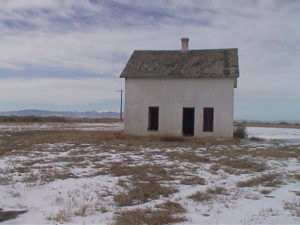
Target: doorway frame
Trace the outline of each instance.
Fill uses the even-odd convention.
[[[193,137],[195,132],[195,107],[183,107],[182,116],[182,135],[185,137]]]

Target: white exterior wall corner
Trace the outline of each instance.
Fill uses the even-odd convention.
[[[125,78],[125,119],[124,130],[125,134],[146,136],[155,135],[171,136],[182,137],[182,121],[183,107],[191,107],[195,108],[195,123],[194,136],[204,138],[232,138],[233,134],[233,94],[235,82],[235,78]],[[213,132],[203,132],[203,107],[214,107],[214,128]],[[159,107],[159,127],[158,131],[148,131],[148,110],[149,106],[155,106]]]

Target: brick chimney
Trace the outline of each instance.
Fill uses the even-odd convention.
[[[189,52],[188,46],[189,38],[181,38],[182,48],[181,46],[181,51],[182,53],[186,53]]]

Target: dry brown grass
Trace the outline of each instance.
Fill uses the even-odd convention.
[[[293,216],[295,216],[300,217],[300,202],[299,200],[295,200],[291,202],[284,202],[284,209],[290,210],[291,211]]]
[[[299,157],[300,151],[300,150],[299,146],[282,146],[274,145],[273,147],[264,149],[258,149],[250,151],[249,150],[249,155],[250,155],[254,157],[275,158],[279,158],[277,159],[286,158],[295,158]]]
[[[0,156],[7,156],[10,160],[6,167],[0,170],[0,185],[12,185],[18,182],[23,182],[30,186],[43,185],[58,179],[64,179],[82,177],[91,177],[103,175],[112,176],[115,181],[119,178],[116,188],[106,192],[104,196],[115,200],[107,207],[98,210],[112,212],[114,207],[132,206],[136,207],[140,204],[148,203],[153,206],[153,200],[172,197],[178,187],[185,188],[179,185],[208,185],[209,188],[202,192],[197,192],[187,198],[209,205],[235,197],[226,195],[232,194],[221,185],[227,181],[215,180],[226,178],[231,174],[252,173],[249,177],[258,176],[251,179],[236,183],[237,187],[252,187],[260,185],[273,188],[267,188],[258,191],[258,195],[264,194],[268,195],[274,188],[283,183],[282,175],[265,171],[275,169],[271,162],[268,168],[266,163],[268,159],[283,161],[282,159],[299,157],[300,145],[285,145],[281,143],[252,143],[248,141],[161,137],[147,137],[125,136],[121,132],[109,131],[44,130],[37,131],[1,132]],[[185,211],[181,205],[175,202],[168,201],[148,209],[122,211],[116,215],[117,224],[163,224],[184,221],[184,216],[177,216]],[[71,213],[63,210],[49,216],[50,219],[59,222],[67,221],[74,216],[84,216],[89,212],[85,204]],[[296,171],[288,173],[285,178],[289,178],[294,181],[300,178],[299,173]],[[208,177],[205,181],[199,174],[204,174]],[[207,171],[216,174],[209,177]],[[18,197],[18,192],[10,195]],[[122,190],[114,194],[114,190]],[[184,198],[179,201],[186,201]],[[215,173],[221,169],[220,173]]]
[[[225,172],[230,173],[239,173],[237,174],[243,173],[262,172],[266,170],[267,168],[266,163],[262,162],[258,162],[257,160],[251,159],[235,159],[227,158],[223,158],[218,160],[217,161],[217,165],[221,167]]]
[[[262,194],[267,195],[273,191],[269,189],[261,189],[260,192]]]
[[[181,184],[188,185],[205,185],[205,179],[201,177],[197,176],[189,176],[182,178],[180,181]]]
[[[72,130],[68,131],[54,130],[50,130],[46,131],[33,131],[11,132],[6,132],[4,136],[0,136],[1,145],[0,148],[0,155],[11,155],[9,154],[18,155],[23,155],[32,151],[34,147],[39,147],[36,145],[41,145],[59,143],[71,143],[75,145],[80,145],[84,143],[94,144],[98,144],[108,140],[113,140],[118,144],[118,132],[112,132],[90,131],[76,131]],[[61,152],[65,149],[61,148],[58,150]],[[12,151],[17,150],[19,151]]]
[[[158,182],[154,180],[152,180],[145,182],[137,181],[127,186],[128,185],[125,186],[127,190],[125,192],[121,192],[115,195],[114,196],[114,200],[119,207],[139,204],[147,202],[151,200],[158,199],[160,196],[167,197],[172,194],[178,191],[178,190],[169,186],[163,185]]]
[[[228,193],[228,192],[224,187],[220,186],[213,186],[215,187],[207,188],[206,191],[207,193],[212,194],[218,194],[227,195]]]
[[[117,212],[115,217],[116,223],[115,221],[114,225],[151,225],[168,224],[182,222],[187,221],[186,217],[178,214],[181,214],[187,211],[179,204],[179,203],[168,201],[164,203],[155,206],[156,209],[151,208],[141,209],[129,210],[125,210],[121,212]]]
[[[206,192],[198,191],[196,193],[191,195],[186,198],[191,199],[194,201],[199,202],[206,202],[211,200],[212,199],[212,195]]]
[[[176,160],[184,162],[197,163],[210,163],[210,160],[208,156],[205,156],[199,155],[192,150],[190,150],[182,152],[178,151],[175,151],[164,153],[170,158],[168,159],[173,161]]]
[[[21,182],[27,183],[25,184],[32,186],[39,185],[43,185],[47,183],[51,182],[58,179],[59,180],[64,180],[70,178],[77,178],[77,176],[75,175],[70,171],[66,169],[60,170],[54,168],[52,169],[46,168],[42,168],[38,170],[34,172],[35,171],[29,171],[31,172],[26,174],[22,177]]]
[[[171,166],[168,166],[156,164],[146,164],[135,166],[130,163],[118,162],[112,162],[108,168],[107,167],[106,173],[111,174],[115,176],[133,176],[132,180],[148,181],[149,179],[152,180],[174,180],[170,173],[173,173],[177,171],[175,170],[166,170],[171,167],[173,169],[175,169]]]
[[[45,117],[30,115],[32,116],[0,116],[0,123],[109,123],[124,122],[123,118],[122,120],[114,118],[74,118],[55,116],[49,116]]]
[[[213,200],[214,199],[214,195],[229,195],[229,194],[228,190],[221,186],[213,186],[215,187],[207,188],[205,192],[199,191],[187,197],[188,199],[192,199],[193,201],[200,202],[208,202]]]
[[[260,176],[255,177],[245,181],[240,181],[236,183],[236,186],[239,187],[251,187],[261,185],[267,187],[276,187],[279,185],[284,183],[282,180],[282,175],[277,173],[267,173],[269,174],[264,174]]]
[[[70,213],[66,210],[65,209],[61,209],[58,213],[54,214],[51,214],[45,219],[50,220],[63,224],[63,223],[71,221],[71,217]]]
[[[186,209],[182,207],[182,205],[177,202],[173,202],[168,200],[169,201],[163,202],[165,203],[155,205],[155,208],[163,209],[167,211],[169,214],[173,214],[184,213],[186,212]]]

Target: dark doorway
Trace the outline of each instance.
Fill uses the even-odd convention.
[[[183,108],[183,126],[182,131],[184,136],[194,136],[194,125],[195,109],[193,108]]]
[[[148,130],[158,131],[158,127],[159,115],[159,107],[149,107],[149,112],[148,116],[149,114],[148,121]]]
[[[214,120],[214,108],[204,108],[203,125],[203,131],[206,132],[213,132]]]

